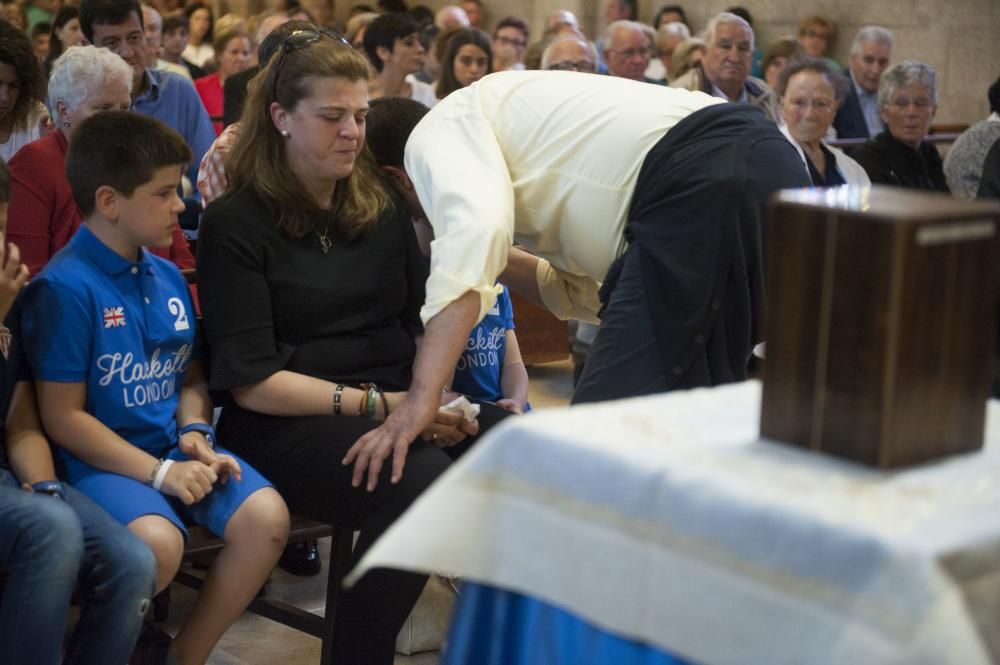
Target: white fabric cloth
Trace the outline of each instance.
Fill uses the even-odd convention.
[[[1000,461],[1000,403],[990,402],[985,450],[906,470],[886,474],[792,447],[759,440],[760,383],[752,382],[541,412],[506,420],[450,468],[368,552],[349,580],[376,566],[444,572],[533,596],[577,614],[603,629],[656,646],[703,665],[794,665],[983,665],[1000,659]]]
[[[865,186],[871,186],[870,178],[862,166],[837,147],[831,146],[824,141],[824,147],[832,152],[835,158],[837,169],[848,185]],[[802,147],[791,134],[786,124],[782,124],[778,127],[799,154],[808,175],[808,168],[806,164],[806,156]]]
[[[5,143],[0,143],[0,156],[5,162],[10,160],[22,147],[42,136],[44,132],[42,131],[49,119],[49,113],[43,104],[39,103],[29,110],[24,124],[14,129]]]
[[[426,301],[420,314],[425,322],[470,289],[480,294],[480,319],[492,305],[499,291],[494,282],[504,267],[512,239],[551,263],[552,270],[538,274],[555,280],[567,275],[573,288],[542,288],[546,306],[562,317],[576,305],[568,299],[582,288],[589,308],[595,303],[597,286],[622,248],[622,235],[633,190],[645,154],[671,127],[694,111],[721,102],[703,94],[620,79],[573,72],[527,71],[494,73],[440,101],[413,131],[405,150],[405,166],[435,233]]]
[[[418,80],[412,75],[408,75],[405,80],[411,85],[411,99],[419,102],[430,108],[436,105],[438,101],[433,86]]]

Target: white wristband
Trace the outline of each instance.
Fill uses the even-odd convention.
[[[163,461],[156,473],[156,474],[153,480],[152,486],[154,490],[159,491],[170,467],[174,464],[174,460],[167,459]]]

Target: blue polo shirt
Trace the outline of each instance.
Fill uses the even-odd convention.
[[[196,355],[195,314],[184,277],[172,263],[142,250],[138,262],[128,261],[103,244],[84,224],[65,247],[56,254],[26,289],[22,326],[26,354],[36,380],[86,383],[86,411],[128,441],[160,458],[177,441],[176,413],[187,367]],[[60,448],[71,483],[92,469]]]
[[[146,89],[133,100],[133,110],[159,120],[179,133],[186,141],[193,153],[193,159],[186,173],[192,184],[196,183],[199,163],[214,141],[216,136],[208,114],[192,82],[184,77],[168,72],[147,68],[145,75]]]
[[[492,307],[480,323],[472,330],[464,350],[458,361],[452,386],[455,391],[483,400],[494,402],[503,398],[501,383],[501,376],[505,353],[506,331],[514,328],[512,305],[507,287],[503,286],[503,290]]]

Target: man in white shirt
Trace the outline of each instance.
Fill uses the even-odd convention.
[[[408,445],[436,413],[442,389],[470,331],[496,299],[498,277],[513,290],[564,317],[602,322],[575,398],[576,403],[742,380],[753,345],[760,341],[758,318],[763,296],[761,233],[766,198],[776,189],[809,185],[796,152],[771,122],[750,106],[727,104],[709,95],[572,72],[529,71],[495,73],[443,100],[413,127],[399,126],[398,118],[369,113],[369,138],[403,134],[406,167],[392,174],[412,214],[428,218],[434,231],[425,304],[420,314],[426,327],[407,398],[382,427],[359,440],[344,461],[355,464],[355,481],[367,474],[370,488],[387,456],[393,454],[393,479],[400,478]],[[516,242],[533,254],[511,249]]]

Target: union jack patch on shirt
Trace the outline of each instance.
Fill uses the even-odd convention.
[[[105,328],[123,327],[127,324],[122,306],[117,307],[103,308],[103,319]]]

